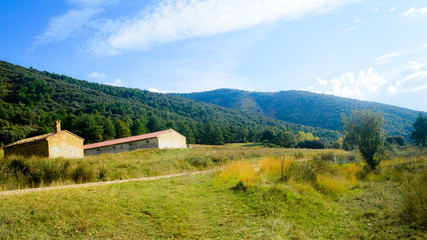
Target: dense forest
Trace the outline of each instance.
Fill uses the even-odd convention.
[[[413,128],[412,125],[420,112],[399,107],[383,104],[373,102],[363,101],[323,94],[319,94],[303,91],[282,91],[273,93],[261,92],[253,92],[230,89],[219,89],[213,91],[184,94],[179,95],[191,99],[251,113],[259,113],[269,117],[293,123],[339,131],[342,129],[341,118],[341,114],[350,115],[352,110],[357,110],[370,109],[375,112],[381,112],[384,116],[386,123],[384,130],[390,135],[403,135],[407,141]]]
[[[330,143],[339,139],[341,133],[334,131],[291,123],[265,116],[261,113],[236,110],[197,101],[171,94],[162,94],[130,88],[116,87],[79,80],[66,76],[19,66],[0,60],[0,146],[5,145],[20,139],[46,133],[53,132],[54,120],[61,120],[63,129],[71,131],[85,139],[85,144],[151,132],[172,127],[187,137],[188,143],[219,144],[234,142],[265,142],[281,146],[295,146],[297,140],[307,140],[320,139]]]

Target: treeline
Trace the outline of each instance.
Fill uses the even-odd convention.
[[[288,122],[338,131],[342,131],[341,114],[351,114],[353,110],[358,110],[369,109],[375,112],[379,112],[383,113],[386,123],[384,127],[385,132],[390,135],[400,135],[405,137],[406,141],[410,140],[410,134],[412,130],[412,124],[418,116],[419,112],[412,110],[384,104],[339,97],[302,91],[284,91],[272,93],[260,92],[253,92],[231,89],[220,89],[211,91],[195,93],[181,94],[180,95],[191,99],[214,104],[225,107],[253,113],[260,113],[270,117]]]
[[[49,72],[41,72],[31,68],[28,69],[5,62],[0,61],[0,144],[4,145],[24,138],[52,132],[54,123],[57,119],[62,121],[62,128],[73,132],[86,139],[85,143],[90,143],[102,141],[170,128],[174,128],[187,137],[189,143],[212,144],[219,144],[233,142],[252,142],[267,141],[280,146],[284,146],[280,140],[283,133],[297,135],[299,131],[310,133],[327,142],[332,142],[342,136],[339,132],[293,124],[267,117],[254,113],[249,113],[200,102],[169,94],[161,94],[135,89],[116,87],[88,82]],[[269,138],[263,137],[264,133],[269,131],[273,132],[274,137]]]

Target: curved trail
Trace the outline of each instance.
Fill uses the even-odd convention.
[[[129,179],[98,182],[94,182],[81,184],[77,184],[57,186],[37,188],[24,189],[18,190],[2,191],[0,192],[0,196],[20,194],[50,190],[52,190],[70,188],[76,188],[93,186],[102,185],[121,183],[137,181],[148,181],[153,180],[170,178],[200,174],[213,172],[214,171],[218,169],[212,169],[210,170],[198,171],[196,172],[182,173],[166,175],[147,177]]]

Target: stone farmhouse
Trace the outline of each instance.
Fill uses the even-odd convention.
[[[84,158],[83,143],[84,139],[66,130],[61,130],[60,121],[56,121],[56,131],[53,133],[46,134],[34,137],[23,139],[5,146],[4,149],[4,156],[7,157],[14,155],[24,156],[26,157],[35,156],[52,158],[56,158],[60,157],[65,158]]]
[[[186,137],[172,129],[167,129],[169,130],[165,130],[146,134],[135,136],[118,139],[96,143],[85,145],[83,146],[84,150],[84,155],[86,156],[103,154],[112,153],[116,153],[130,151],[137,149],[150,148],[157,148],[161,149],[168,148],[187,148],[186,141]]]

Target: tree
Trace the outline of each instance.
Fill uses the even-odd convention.
[[[414,130],[411,133],[411,134],[410,138],[414,140],[416,145],[426,146],[427,138],[427,117],[422,115],[421,112],[413,124],[413,126]]]
[[[297,141],[295,136],[292,132],[286,131],[281,131],[277,134],[275,144],[280,146],[290,148],[295,146],[296,144],[297,146]]]
[[[124,122],[119,119],[116,118],[114,124],[114,125],[116,132],[116,138],[120,138],[127,137],[131,136],[131,132],[129,128],[128,128]]]
[[[349,147],[357,147],[361,153],[363,158],[368,166],[373,170],[378,166],[383,157],[384,149],[385,136],[383,131],[384,119],[383,115],[380,113],[374,113],[369,110],[364,110],[360,111],[353,111],[348,120],[344,114],[342,117],[343,130],[345,135],[345,142],[351,146]]]
[[[130,129],[133,136],[138,135],[140,135],[146,133],[146,130],[144,125],[141,121],[137,119],[138,120],[133,121],[133,123]]]
[[[386,141],[390,144],[394,144],[400,146],[405,146],[407,144],[405,138],[403,136],[397,135],[399,136],[388,136],[386,139]]]
[[[160,121],[160,119],[153,115],[148,119],[147,126],[147,127],[150,131],[151,132],[159,131],[162,130],[163,127]]]

